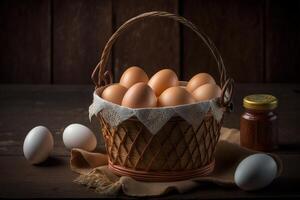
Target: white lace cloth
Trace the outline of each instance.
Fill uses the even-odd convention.
[[[101,114],[105,120],[107,122],[113,127],[117,127],[121,123],[126,120],[134,116],[138,118],[140,122],[144,124],[152,134],[156,134],[168,121],[171,117],[176,116],[180,116],[193,126],[194,130],[198,128],[207,112],[211,110],[213,117],[218,121],[220,121],[223,115],[223,109],[218,106],[216,99],[211,100],[192,104],[159,108],[145,108],[133,109],[114,104],[103,99],[95,93],[93,95],[93,102],[89,108],[89,117],[91,121],[92,115],[97,115],[101,110]]]

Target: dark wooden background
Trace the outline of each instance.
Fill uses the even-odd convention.
[[[55,84],[82,84],[91,83],[90,76],[93,68],[98,61],[103,48],[113,31],[128,19],[136,15],[147,11],[162,10],[182,15],[194,23],[210,36],[221,53],[230,75],[238,82],[300,82],[299,76],[300,72],[300,1],[256,0],[190,0],[186,1],[174,0],[79,0],[0,0],[0,83]],[[182,79],[188,79],[194,74],[202,71],[211,73],[216,76],[216,66],[208,51],[192,32],[167,19],[159,19],[148,20],[135,26],[116,42],[109,65],[118,79],[124,68],[131,65],[140,65],[151,75],[161,67],[167,66],[176,70]]]

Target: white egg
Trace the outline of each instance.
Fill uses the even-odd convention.
[[[235,172],[234,177],[235,183],[242,189],[248,191],[261,189],[265,187],[271,183],[273,181],[277,174],[277,164],[275,160],[270,156],[266,154],[259,153],[247,157],[239,164]]]
[[[38,126],[34,128],[27,134],[27,135],[24,141],[23,148],[24,155],[27,160],[32,164],[37,164],[42,162],[46,160],[48,157],[53,148],[53,137],[51,133],[46,127],[42,126]]]
[[[96,148],[97,142],[97,140],[93,132],[87,127],[83,125],[79,124],[72,124],[65,128],[65,129],[63,133],[63,141],[65,145],[68,149],[77,148],[83,149],[88,151],[92,151]]]

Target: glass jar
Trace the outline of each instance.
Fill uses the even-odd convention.
[[[278,142],[278,119],[275,109],[277,108],[278,102],[277,98],[271,95],[265,94],[256,94],[247,96],[243,100],[243,104],[245,111],[242,115],[240,121],[240,140],[241,146],[255,150],[262,151],[271,151],[277,148]]]

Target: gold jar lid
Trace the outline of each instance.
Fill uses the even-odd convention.
[[[243,106],[248,109],[261,110],[271,110],[276,108],[278,104],[278,102],[277,98],[271,95],[267,94],[255,94],[251,95],[244,97],[243,102]]]

